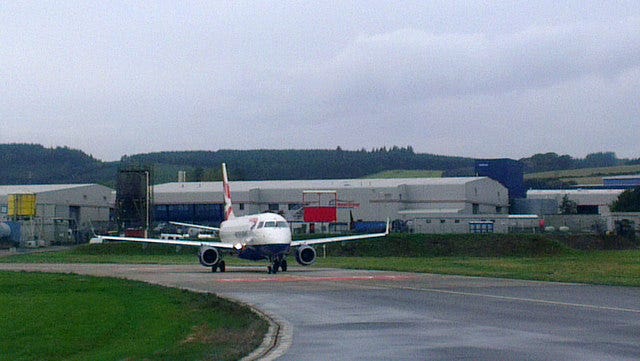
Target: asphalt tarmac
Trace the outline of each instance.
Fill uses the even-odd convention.
[[[631,288],[439,275],[291,267],[289,272],[267,275],[264,267],[240,268],[228,267],[226,273],[212,273],[199,266],[123,265],[0,264],[0,269],[67,272],[134,279],[162,285],[215,293],[250,305],[266,313],[278,326],[273,337],[274,344],[266,352],[265,359],[293,360],[640,360],[640,288]]]

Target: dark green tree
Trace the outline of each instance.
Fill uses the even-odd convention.
[[[562,214],[577,214],[577,203],[569,198],[568,195],[565,194],[562,199],[560,206],[559,206],[561,215]]]
[[[525,172],[529,173],[534,172],[538,172],[571,169],[576,167],[576,162],[570,155],[563,155],[559,156],[557,153],[549,152],[550,153],[536,154],[528,158],[523,158],[519,160],[525,165]]]
[[[640,212],[640,187],[636,187],[636,188],[622,192],[619,196],[617,200],[614,201],[610,209],[615,212]]]
[[[600,152],[588,154],[582,162],[582,166],[587,168],[596,167],[610,167],[619,165],[618,158],[614,152]]]

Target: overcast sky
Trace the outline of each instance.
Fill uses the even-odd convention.
[[[475,157],[524,157],[548,151],[580,157],[592,152],[612,151],[622,158],[640,158],[640,2],[636,1],[394,1],[158,1],[53,1],[0,1],[0,143],[24,142],[78,148],[101,160],[117,160],[123,155],[168,150],[266,149],[355,149],[412,145],[416,152]]]

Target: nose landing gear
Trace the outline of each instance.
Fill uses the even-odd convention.
[[[287,271],[288,266],[285,258],[281,257],[280,258],[276,258],[272,260],[271,261],[272,264],[267,267],[269,275],[270,274],[275,274],[279,271],[277,270],[282,270],[283,272]]]

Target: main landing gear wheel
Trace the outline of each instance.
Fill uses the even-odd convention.
[[[280,261],[276,259],[272,261],[272,265],[268,266],[268,273],[271,274],[276,274],[281,266],[281,261]]]
[[[226,266],[225,261],[219,261],[218,263],[212,266],[212,272],[214,272],[215,273],[219,268],[220,272],[226,272]]]

